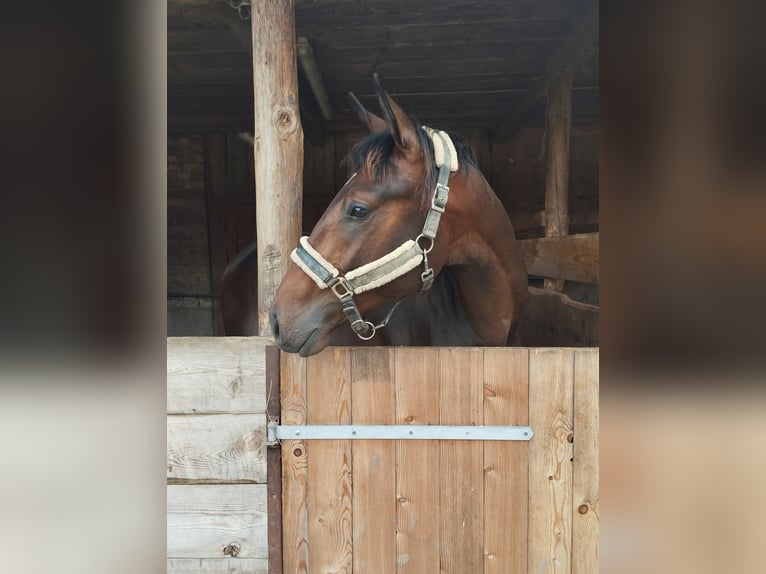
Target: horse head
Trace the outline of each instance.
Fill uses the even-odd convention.
[[[428,135],[385,91],[375,74],[374,81],[382,113],[381,117],[365,109],[353,94],[349,94],[352,107],[372,132],[352,150],[349,158],[353,174],[339,191],[308,237],[304,237],[292,255],[292,262],[275,295],[270,316],[274,336],[281,349],[306,356],[320,351],[328,344],[331,333],[348,319],[357,335],[364,339],[372,338],[379,326],[365,318],[379,316],[398,301],[429,285],[446,260],[447,223],[430,238],[424,227],[433,199],[433,192],[438,170],[432,159],[433,145]]]

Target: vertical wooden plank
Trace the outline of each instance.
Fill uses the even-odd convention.
[[[567,73],[549,88],[546,112],[546,174],[545,189],[546,237],[558,237],[567,235],[569,227],[568,192],[569,184],[569,144],[570,138],[572,73]],[[544,284],[546,288],[559,292],[563,290],[564,280],[546,278]]]
[[[528,572],[536,574],[569,574],[571,570],[572,513],[573,370],[573,349],[530,349],[529,384],[529,414],[530,424],[535,434],[529,444],[529,497]]]
[[[283,563],[284,573],[308,573],[308,519],[307,508],[308,486],[308,457],[306,441],[301,440],[284,440],[282,444],[282,485]],[[280,358],[282,425],[297,425],[306,424],[307,416],[306,391],[306,360],[295,354],[282,353]]]
[[[268,574],[282,574],[283,570],[282,519],[282,465],[281,450],[279,445],[267,446],[267,499],[268,521]],[[266,409],[267,423],[271,421],[279,422],[281,415],[280,358],[280,349],[272,344],[265,348],[266,370],[266,387],[267,405]]]
[[[572,555],[572,574],[588,574],[599,571],[599,482],[598,451],[599,415],[599,349],[577,349],[574,356],[574,433]]]
[[[351,447],[349,440],[312,440],[309,449],[308,469],[310,490],[308,504],[310,552],[309,557],[309,573],[331,572],[339,574],[352,572],[352,525]],[[351,350],[338,348],[330,348],[307,359],[307,386],[308,424],[350,424],[351,393],[349,375]]]
[[[269,310],[277,289],[289,265],[289,254],[297,243],[301,233],[302,193],[303,133],[300,121],[297,76],[293,0],[263,0],[251,4],[254,84],[254,155],[257,209],[256,218],[258,253],[258,313],[259,335],[270,335]]]
[[[353,538],[354,542],[353,557],[354,572],[396,572],[396,455],[395,442],[388,440],[352,440],[353,458]],[[351,366],[352,421],[355,424],[396,424],[393,350],[389,348],[368,349],[359,347],[352,353]]]
[[[485,510],[484,555],[484,574],[513,574],[527,572],[528,482],[528,457],[529,443],[525,441],[486,441],[484,445],[484,506]],[[484,424],[496,426],[511,425],[528,425],[529,418],[529,350],[521,348],[485,348],[484,353]]]
[[[423,574],[440,573],[439,548],[439,494],[440,450],[438,441],[425,440],[421,441],[396,441],[397,491],[397,572],[401,574]],[[438,349],[395,348],[394,352],[395,360],[396,395],[396,424],[439,424]]]
[[[440,505],[441,572],[458,574],[483,571],[483,528],[484,524],[483,461],[483,444],[479,441],[445,441],[441,442]],[[483,350],[479,348],[439,348],[440,407],[440,421],[442,425],[483,425]]]

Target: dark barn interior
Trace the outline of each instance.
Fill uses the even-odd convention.
[[[599,95],[597,4],[590,0],[431,1],[375,0],[295,0],[295,24],[301,121],[304,133],[303,227],[308,232],[347,177],[340,161],[365,131],[351,110],[347,95],[352,90],[370,110],[378,110],[371,76],[377,71],[387,91],[423,124],[455,131],[469,144],[482,170],[510,214],[518,239],[545,237],[551,209],[546,209],[546,181],[551,179],[546,140],[552,120],[565,122],[569,133],[567,228],[561,234],[577,235],[577,252],[566,256],[587,270],[552,276],[567,279],[553,296],[531,300],[530,312],[543,316],[525,344],[598,345],[598,123]],[[228,261],[255,239],[256,209],[252,139],[254,115],[250,3],[236,0],[168,0],[168,335],[224,335],[219,305],[221,275]],[[548,108],[551,91],[564,85],[572,103],[562,119]],[[530,286],[543,287],[543,282],[538,260],[530,268]],[[530,244],[530,253],[538,256],[536,245]]]

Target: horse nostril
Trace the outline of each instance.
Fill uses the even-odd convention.
[[[276,342],[279,344],[281,344],[280,330],[278,318],[276,312],[272,311],[270,317],[270,321],[272,329],[272,332]]]

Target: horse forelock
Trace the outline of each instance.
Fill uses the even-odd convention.
[[[394,161],[395,145],[393,137],[389,131],[369,135],[357,143],[343,161],[352,173],[363,169],[377,181],[382,182],[390,178],[395,178],[398,174],[396,165]],[[438,178],[438,169],[435,164],[433,144],[430,138],[422,128],[415,122],[421,147],[426,157],[422,178],[417,187],[422,210],[427,210]],[[448,132],[455,146],[457,152],[461,170],[466,166],[476,167],[476,163],[469,149],[458,135]]]

